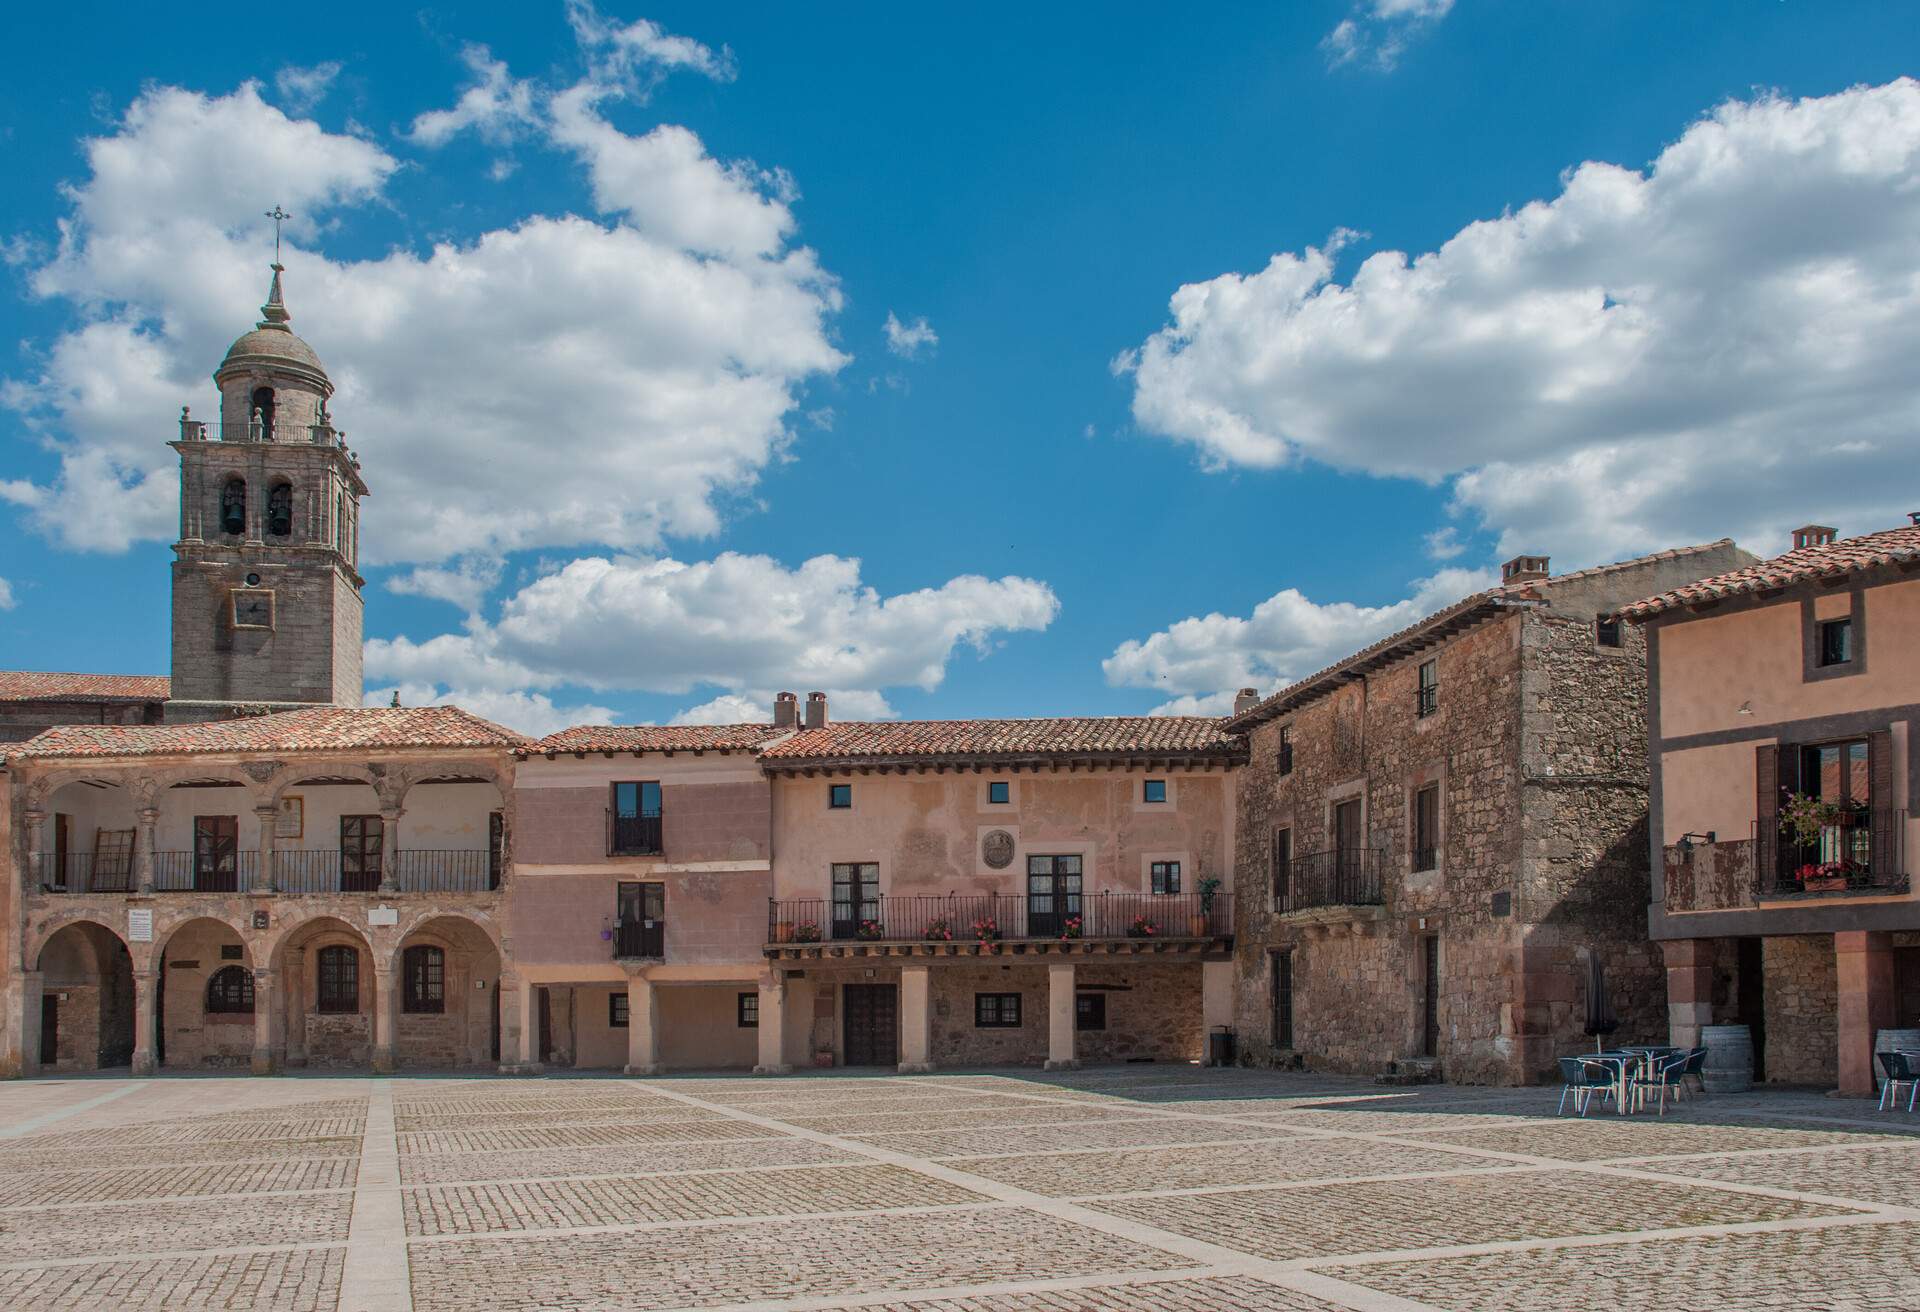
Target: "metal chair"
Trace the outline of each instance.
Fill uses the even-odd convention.
[[[1681,1099],[1684,1079],[1693,1054],[1685,1051],[1660,1058],[1655,1058],[1646,1072],[1635,1079],[1636,1105],[1643,1100],[1648,1091],[1656,1091],[1658,1096],[1658,1113],[1663,1116],[1667,1096],[1670,1091],[1678,1103]]]
[[[1908,1112],[1914,1112],[1916,1099],[1920,1097],[1920,1073],[1916,1072],[1913,1053],[1889,1051],[1877,1053],[1877,1057],[1886,1076],[1881,1091],[1879,1107],[1882,1111],[1891,1103],[1897,1107],[1899,1086],[1904,1085],[1908,1088]]]
[[[1563,1078],[1563,1087],[1556,1115],[1563,1115],[1568,1097],[1572,1095],[1577,1113],[1584,1118],[1595,1094],[1603,1098],[1617,1095],[1617,1071],[1608,1064],[1579,1057],[1560,1057],[1558,1062]]]

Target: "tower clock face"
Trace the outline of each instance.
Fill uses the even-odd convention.
[[[271,589],[255,588],[235,588],[230,590],[232,625],[237,628],[272,629],[274,624],[274,593]]]

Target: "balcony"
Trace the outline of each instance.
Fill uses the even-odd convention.
[[[658,856],[663,854],[663,818],[659,815],[622,816],[609,810],[607,816],[607,854],[611,857],[634,856]]]
[[[1382,876],[1386,854],[1380,849],[1354,848],[1293,856],[1276,870],[1274,880],[1274,906],[1277,913],[1336,907],[1375,907],[1384,905]]]
[[[1900,895],[1911,886],[1904,858],[1904,844],[1908,815],[1904,809],[1863,807],[1842,813],[1834,823],[1821,827],[1814,841],[1802,844],[1794,836],[1778,832],[1775,819],[1757,820],[1753,827],[1754,886],[1755,896],[1768,899]]]
[[[121,853],[110,857],[93,854],[65,854],[41,853],[38,884],[43,891],[64,894],[127,893],[135,890],[131,853]]]
[[[405,893],[479,893],[498,889],[501,858],[491,850],[401,850],[396,855],[394,877],[387,891]],[[249,848],[208,858],[187,850],[154,853],[153,889],[158,893],[248,893],[262,887],[255,877],[260,868],[260,853]],[[378,858],[342,871],[342,853],[336,849],[317,850],[278,850],[273,853],[271,891],[283,895],[315,895],[381,892],[382,881]],[[84,854],[42,854],[40,887],[46,892],[65,894],[126,894],[138,891],[135,861],[131,855],[104,856]]]
[[[768,945],[797,948],[827,943],[954,945],[972,947],[1002,943],[1072,943],[1086,941],[1114,943],[1207,942],[1231,937],[1231,897],[1223,891],[1208,900],[1197,894],[1092,893],[1026,897],[1008,894],[925,896],[874,896],[855,903],[825,899],[775,899],[769,904]]]

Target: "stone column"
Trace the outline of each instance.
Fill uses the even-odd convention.
[[[376,965],[373,970],[375,986],[372,1020],[373,1038],[372,1062],[374,1071],[381,1074],[391,1074],[396,1069],[395,1032],[397,1017],[397,1000],[394,983],[394,972],[390,966]]]
[[[1838,1066],[1840,1093],[1845,1096],[1875,1097],[1877,1065],[1872,1048],[1876,1030],[1893,1027],[1896,1020],[1895,974],[1890,931],[1848,931],[1835,933],[1838,997]]]
[[[254,812],[259,826],[258,867],[253,876],[251,891],[255,893],[266,893],[271,891],[276,883],[274,866],[276,837],[277,807],[270,805],[254,807]]]
[[[910,965],[902,968],[900,980],[901,1058],[898,1068],[901,1073],[924,1073],[934,1069],[931,1053],[931,1034],[930,965]]]
[[[18,881],[17,887],[37,889],[46,883],[45,855],[43,851],[44,831],[47,814],[44,810],[30,809],[23,813],[27,855],[27,877]],[[14,903],[16,908],[21,906],[17,896]]]
[[[530,1072],[537,1069],[537,1022],[535,986],[517,975],[502,971],[499,980],[499,1004],[501,1024],[501,1049],[500,1070],[504,1073]]]
[[[253,972],[255,1031],[251,1062],[252,1074],[261,1076],[274,1074],[273,1045],[274,1010],[278,1002],[274,971],[256,968]]]
[[[397,857],[399,850],[399,821],[406,812],[400,807],[382,807],[381,812],[383,823],[383,842],[380,893],[384,895],[398,891],[396,880]]]
[[[1075,965],[1070,963],[1048,965],[1048,1058],[1044,1065],[1046,1070],[1071,1070],[1077,1068],[1076,1046]]]
[[[784,975],[769,971],[761,976],[758,983],[758,1017],[756,1075],[773,1075],[790,1073],[791,1067],[785,1059],[784,1041],[786,1001],[788,990]]]
[[[1660,945],[1665,958],[1669,1024],[1669,1041],[1673,1046],[1690,1049],[1700,1046],[1702,1029],[1712,1023],[1713,972],[1716,958],[1716,944],[1712,939],[1664,940]]]
[[[629,974],[628,993],[628,1056],[624,1074],[632,1076],[647,1076],[659,1074],[661,1070],[658,1054],[658,1015],[656,991],[651,981],[638,969]]]
[[[302,949],[290,949],[280,975],[281,997],[285,1040],[285,1062],[288,1067],[303,1067],[307,1060],[305,1043],[306,995],[306,952]]]
[[[44,993],[42,972],[36,970],[20,972],[17,987],[11,991],[20,1011],[8,1028],[20,1044],[19,1053],[7,1053],[0,1060],[0,1073],[16,1073],[22,1076],[33,1076],[41,1073],[42,1011]]]
[[[137,820],[133,871],[135,888],[141,895],[152,895],[155,885],[157,823],[160,813],[158,807],[147,807],[137,811]]]
[[[131,1060],[133,1074],[137,1076],[151,1076],[155,1070],[156,991],[161,982],[157,971],[151,967],[142,968],[136,967],[132,973],[134,992],[134,1047]]]

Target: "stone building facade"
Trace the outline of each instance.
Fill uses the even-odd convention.
[[[1547,1077],[1556,1056],[1585,1042],[1587,963],[1598,953],[1620,1026],[1615,1039],[1654,1036],[1662,1026],[1661,966],[1639,925],[1633,892],[1645,877],[1644,651],[1636,634],[1611,620],[1613,610],[1657,587],[1695,579],[1750,559],[1724,541],[1552,578],[1542,557],[1520,557],[1505,567],[1505,581],[1262,701],[1246,693],[1226,727],[1249,736],[1250,758],[1238,781],[1237,1029],[1249,1060],[1361,1073],[1435,1071],[1461,1082],[1524,1083]]]

